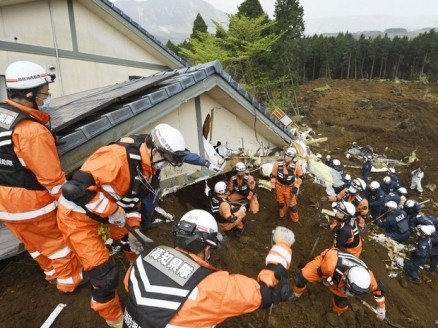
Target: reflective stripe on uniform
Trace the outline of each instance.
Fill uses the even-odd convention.
[[[67,246],[62,249],[56,252],[49,256],[47,257],[52,260],[62,258],[69,254],[71,251],[71,249]]]
[[[55,195],[59,193],[63,184],[58,184],[60,185],[57,185],[53,187],[50,189],[47,188],[50,194],[54,195],[55,193]]]
[[[11,221],[21,221],[25,220],[32,219],[42,216],[56,210],[57,205],[55,200],[53,202],[39,209],[27,212],[15,213],[4,212],[0,212],[0,218],[4,220]]]
[[[44,271],[45,275],[49,277],[54,275],[56,273],[55,269],[53,269],[49,271]]]
[[[65,199],[63,195],[61,195],[58,201],[59,201],[59,204],[68,209],[77,212],[82,213],[86,213],[84,209],[80,206],[79,206],[75,203],[66,199]]]

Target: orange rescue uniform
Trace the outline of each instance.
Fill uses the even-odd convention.
[[[289,162],[281,161],[274,162],[270,178],[271,188],[276,190],[276,199],[280,218],[284,218],[286,214],[287,208],[289,208],[289,213],[290,219],[294,222],[299,222],[298,206],[297,201],[298,191],[302,183],[303,170],[300,164],[293,161],[293,160]]]
[[[293,292],[300,296],[305,290],[308,282],[318,282],[327,281],[327,278],[330,278],[329,287],[330,292],[334,295],[332,311],[336,313],[341,314],[348,310],[348,296],[345,292],[345,275],[350,267],[357,266],[362,266],[367,269],[366,264],[354,256],[348,253],[342,252],[335,248],[324,250],[322,253],[306,264],[297,276],[296,282],[293,288]],[[375,278],[372,271],[368,269],[370,275],[371,281],[369,289],[374,297],[378,307],[383,307],[385,304],[385,298],[383,295],[383,287]]]
[[[21,187],[9,186],[0,184],[0,219],[24,245],[30,254],[43,270],[48,281],[56,279],[57,289],[63,292],[72,292],[82,280],[82,269],[81,265],[65,242],[61,233],[58,228],[56,219],[57,201],[60,195],[61,187],[65,180],[65,175],[62,170],[53,135],[45,125],[51,120],[49,114],[17,103],[6,99],[7,104],[33,117],[34,121],[30,119],[25,119],[17,123],[12,134],[12,142],[13,150],[23,167],[33,173],[38,181],[46,189],[40,190],[32,190]]]
[[[261,287],[259,282],[263,282],[268,287],[272,287],[278,284],[278,280],[274,275],[272,270],[264,269],[259,272],[257,280],[240,274],[232,274],[228,272],[219,270],[192,253],[188,253],[180,248],[175,248],[188,255],[200,265],[215,271],[204,278],[199,283],[184,302],[177,312],[170,320],[167,327],[177,328],[198,327],[213,327],[219,324],[228,318],[252,312],[258,309],[262,306],[262,300]],[[272,264],[273,265],[280,264],[287,270],[289,269],[292,256],[292,250],[287,244],[278,243],[271,248],[266,260],[266,265]],[[125,277],[125,287],[130,294],[130,298],[134,296],[134,291],[127,288],[130,282],[134,289],[142,291],[145,287],[148,288],[149,282],[132,279],[131,268],[128,271]],[[125,312],[125,323],[132,318],[130,314]],[[143,311],[142,305],[137,305],[135,311]],[[162,302],[156,300],[154,303],[158,308]],[[134,298],[141,298],[142,295],[137,293]],[[135,323],[136,327],[143,328],[139,323]],[[136,262],[140,261],[142,257],[139,257]],[[146,311],[144,315],[149,315]]]
[[[88,274],[93,287],[91,304],[91,308],[107,321],[118,321],[122,316],[122,310],[116,290],[117,284],[118,271],[110,257],[109,251],[98,234],[98,222],[87,215],[82,207],[68,200],[61,196],[59,201],[58,224],[68,244],[80,260]],[[93,177],[95,184],[87,189],[98,192],[85,206],[89,211],[105,219],[116,211],[118,207],[117,200],[121,199],[129,190],[131,181],[130,168],[126,148],[118,143],[99,148],[83,165],[81,171],[88,173]],[[140,148],[142,171],[145,178],[149,181],[155,171],[152,167],[145,143],[143,142]],[[127,229],[113,224],[108,224],[110,236],[114,240],[119,240],[128,235]],[[126,223],[132,226],[140,226],[141,216],[136,207],[134,210],[126,214]],[[135,255],[131,252],[125,252],[129,254]]]
[[[364,197],[360,193],[352,194],[348,192],[348,188],[342,190],[336,195],[328,196],[328,201],[333,202],[343,201],[352,203],[356,208],[356,215],[355,213],[357,225],[360,229],[364,228],[366,223],[365,219],[369,211],[368,200]]]
[[[249,210],[254,214],[258,213],[259,209],[259,205],[258,200],[256,193],[256,183],[254,177],[248,173],[244,173],[242,176],[238,173],[231,177],[228,184],[228,188],[227,197],[228,201],[233,202],[245,199],[249,202]]]

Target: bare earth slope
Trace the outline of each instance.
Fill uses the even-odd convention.
[[[328,137],[328,142],[312,147],[313,152],[319,152],[324,156],[329,153],[347,166],[345,170],[354,177],[359,175],[358,163],[348,161],[343,153],[354,140],[360,145],[372,145],[378,154],[385,154],[390,158],[399,160],[409,156],[414,150],[420,161],[408,167],[396,168],[402,183],[409,191],[410,171],[421,165],[426,168],[423,186],[437,183],[438,174],[436,165],[438,138],[438,86],[434,84],[408,83],[396,83],[392,81],[344,81],[318,80],[302,86],[298,101],[302,112],[305,116],[300,123],[312,127],[318,137]],[[242,273],[255,277],[264,264],[264,258],[269,247],[271,230],[277,225],[284,225],[294,230],[297,240],[294,248],[293,263],[290,273],[290,279],[311,258],[332,244],[331,232],[319,228],[319,223],[323,220],[316,206],[324,192],[322,187],[313,183],[313,178],[307,175],[302,186],[299,201],[300,224],[278,220],[275,203],[271,194],[263,188],[259,188],[260,212],[256,215],[248,215],[248,224],[244,234],[239,240],[233,236],[226,236],[226,245],[214,254],[212,263],[236,273]],[[43,280],[43,274],[27,254],[0,262],[0,321],[4,327],[39,327],[58,303],[68,304],[51,327],[103,327],[103,321],[89,307],[90,293],[87,285],[70,295],[63,295]],[[388,259],[387,250],[369,240],[368,235],[377,228],[369,227],[365,233],[363,259],[386,286],[387,316],[393,322],[403,327],[434,327],[438,316],[438,278],[422,270],[423,283],[417,286],[403,277],[389,278],[385,267]],[[300,301],[274,306],[267,322],[269,327],[330,327],[324,316],[331,307],[331,294],[322,284],[310,284]],[[188,210],[195,208],[205,208],[206,198],[204,193],[205,183],[200,183],[163,198],[160,206],[178,218]],[[352,307],[346,318],[349,327],[384,327],[367,308],[352,300]],[[261,327],[268,311],[260,311],[228,320],[218,326],[223,328],[240,327]],[[157,242],[171,245],[170,235],[171,223],[166,223],[147,232]],[[433,204],[438,201],[437,191],[425,190],[423,200],[432,199],[423,209],[426,214],[438,216],[438,210]],[[116,260],[123,275],[127,267],[127,261],[118,254]],[[330,89],[321,93],[312,90],[329,84]],[[228,176],[221,175],[208,183],[212,189],[215,182]],[[120,284],[119,293],[123,302],[127,296]],[[383,175],[372,173],[372,178],[380,181]],[[409,198],[418,199],[418,194],[410,193]],[[374,305],[373,299],[367,296],[366,301]]]

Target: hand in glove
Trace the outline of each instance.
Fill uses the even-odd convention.
[[[328,201],[328,197],[324,196],[322,197],[321,198],[321,202],[324,202]]]
[[[276,189],[275,188],[271,188],[271,195],[272,193],[275,197],[276,193]]]
[[[294,244],[295,240],[294,233],[289,229],[285,227],[281,226],[277,226],[273,231],[272,239],[275,244],[280,243],[286,244],[290,247]]]
[[[247,210],[245,205],[241,205],[240,209],[244,212],[246,212],[246,210]]]
[[[131,233],[129,233],[128,238],[129,243],[131,251],[132,251],[137,254],[139,254],[144,249],[142,243]]]
[[[300,190],[296,187],[293,187],[292,190],[292,194],[294,195],[298,194],[298,190]]]
[[[220,170],[220,168],[216,165],[212,163],[211,163],[208,161],[205,162],[205,167],[206,167],[211,171],[215,172],[219,172]]]
[[[376,315],[378,319],[383,320],[386,318],[386,313],[385,306],[381,306],[383,307],[377,307],[376,310]]]
[[[126,216],[124,209],[122,207],[118,206],[117,210],[112,214],[109,216],[108,217],[108,222],[112,224],[119,225],[117,226],[123,227],[125,226]]]

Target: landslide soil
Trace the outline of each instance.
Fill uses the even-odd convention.
[[[409,190],[410,171],[422,165],[426,174],[422,186],[432,185],[433,191],[426,187],[422,200],[430,199],[423,209],[426,214],[438,217],[438,196],[433,184],[437,183],[438,107],[438,85],[415,82],[399,83],[392,81],[375,81],[317,80],[302,86],[297,98],[300,113],[303,117],[297,123],[305,129],[310,127],[314,132],[313,139],[327,137],[328,141],[309,146],[314,153],[329,154],[341,160],[347,173],[355,177],[360,175],[359,163],[348,161],[343,153],[355,141],[359,145],[371,145],[375,152],[396,160],[406,159],[414,150],[418,161],[409,165],[395,167],[403,185]],[[313,183],[312,176],[305,176],[299,199],[300,223],[293,223],[287,220],[279,221],[273,196],[266,190],[259,187],[260,212],[256,215],[249,214],[244,235],[238,239],[233,236],[225,236],[225,246],[213,254],[212,263],[229,271],[255,277],[264,264],[264,259],[270,244],[270,233],[276,225],[285,225],[295,232],[296,242],[293,248],[293,262],[290,272],[291,282],[294,274],[311,258],[332,245],[331,232],[319,228],[319,223],[325,219],[320,215],[319,200],[325,193],[322,187]],[[60,294],[54,286],[44,281],[43,274],[27,253],[0,262],[0,327],[40,327],[58,303],[67,304],[51,327],[104,327],[104,321],[89,308],[90,296],[89,286],[84,285],[72,294]],[[385,285],[387,316],[392,322],[404,327],[435,327],[435,322],[438,318],[438,277],[421,270],[422,283],[418,285],[412,283],[402,274],[395,278],[390,278],[385,267],[388,257],[386,249],[370,240],[369,236],[376,228],[369,227],[363,235],[364,247],[362,258]],[[223,328],[240,327],[262,327],[264,320],[268,327],[330,327],[324,315],[331,309],[331,293],[321,284],[309,284],[306,292],[299,301],[284,303],[273,307],[271,312],[260,311],[227,320],[218,326]],[[195,208],[206,208],[208,200],[204,193],[205,183],[199,183],[162,198],[160,207],[179,218],[188,210]],[[352,305],[346,316],[348,327],[383,327],[388,325],[378,321],[370,310],[351,299]],[[172,223],[165,223],[146,232],[157,242],[171,245],[170,231]],[[121,255],[114,255],[121,272],[119,292],[122,303],[127,299],[122,286],[122,279],[129,264]],[[222,174],[208,181],[209,188],[213,188],[215,182],[230,176]],[[381,181],[383,173],[372,173],[371,178]],[[409,198],[418,199],[418,193],[409,191]],[[366,301],[374,305],[372,297],[365,297]],[[314,90],[326,86],[330,87],[323,91]]]

